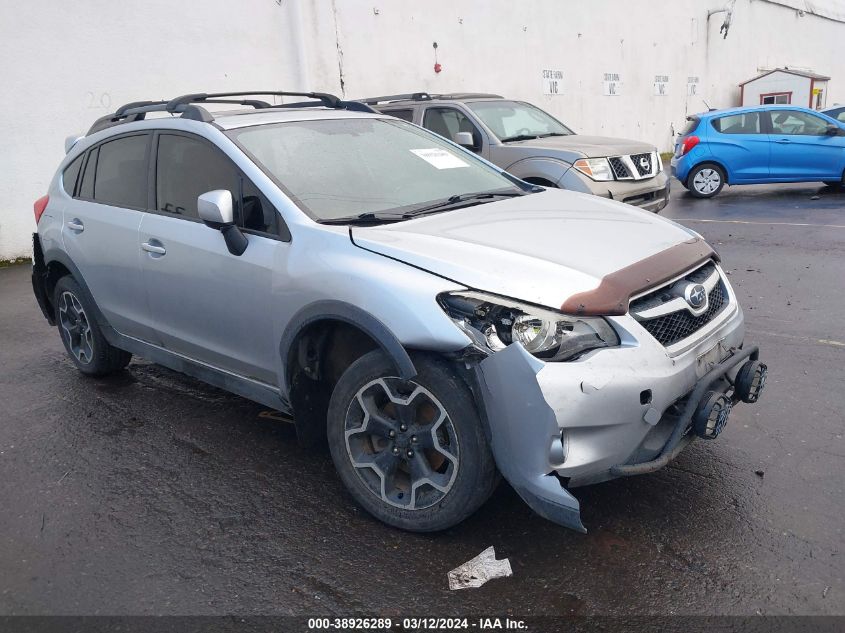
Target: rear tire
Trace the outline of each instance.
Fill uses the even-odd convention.
[[[70,276],[64,276],[57,281],[52,298],[56,313],[56,323],[61,338],[69,357],[80,372],[92,376],[104,376],[125,368],[132,358],[131,354],[112,346],[106,341],[94,316],[95,312],[78,283]]]
[[[695,167],[689,174],[685,185],[693,197],[701,198],[711,198],[718,194],[724,186],[726,178],[724,171],[720,166],[713,163],[704,163]]]
[[[480,417],[469,389],[444,360],[420,354],[413,359],[419,374],[410,380],[399,379],[394,365],[381,350],[375,350],[358,359],[343,373],[331,396],[327,419],[327,435],[332,458],[342,481],[357,503],[377,519],[394,527],[415,532],[429,532],[447,529],[467,518],[489,498],[498,482],[494,461],[483,432]]]

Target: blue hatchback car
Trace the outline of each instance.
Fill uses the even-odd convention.
[[[792,106],[759,106],[712,111],[688,117],[688,124],[679,135],[671,163],[672,174],[696,197],[709,198],[718,194],[725,185],[819,181],[832,186],[845,186],[845,123],[813,110]]]

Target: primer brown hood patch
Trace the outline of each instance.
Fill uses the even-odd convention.
[[[658,286],[689,269],[710,259],[718,260],[718,254],[701,238],[694,239],[676,245],[605,276],[595,289],[575,294],[565,301],[561,307],[561,311],[567,314],[582,316],[619,316],[627,313],[629,301],[632,296]]]

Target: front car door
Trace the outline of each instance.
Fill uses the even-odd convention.
[[[121,334],[156,343],[156,334],[148,327],[149,315],[141,277],[138,243],[138,230],[148,202],[148,164],[152,135],[144,132],[123,135],[104,142],[88,150],[83,157],[75,187],[65,183],[73,197],[63,209],[62,238],[65,250],[79,270],[95,301],[110,325]]]
[[[769,135],[764,132],[760,111],[752,111],[724,116],[712,119],[707,134],[707,144],[714,157],[728,169],[730,181],[733,184],[761,181],[769,179],[770,148]]]
[[[274,272],[286,255],[288,244],[279,238],[282,219],[260,191],[241,173],[230,159],[209,141],[193,135],[161,131],[153,139],[155,208],[144,216],[140,229],[141,266],[152,318],[165,348],[194,360],[269,384],[276,384],[278,366],[270,299]],[[221,232],[202,223],[197,214],[197,196],[216,189],[229,190],[233,196],[236,220],[248,237],[249,245],[240,257],[228,252]]]
[[[426,108],[423,114],[422,126],[431,131],[451,141],[455,141],[455,135],[459,132],[469,132],[472,136],[474,144],[470,149],[474,152],[485,157],[489,156],[489,145],[483,133],[465,112],[455,107],[445,106],[432,106]]]
[[[845,136],[827,134],[828,121],[819,116],[799,110],[778,109],[769,111],[771,130],[771,174],[773,179],[784,181],[828,180],[839,181],[842,177],[845,159]]]

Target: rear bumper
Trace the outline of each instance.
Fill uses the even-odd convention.
[[[745,359],[757,356],[757,348],[742,349],[744,332],[742,312],[734,302],[734,308],[712,332],[680,354],[672,356],[630,317],[614,319],[615,325],[631,335],[621,347],[599,351],[575,362],[545,363],[528,354],[521,346],[513,345],[482,360],[477,369],[494,456],[501,473],[534,511],[553,521],[583,532],[578,501],[567,488],[655,470],[665,465],[691,441],[690,420],[709,391],[730,393],[732,381]]]
[[[44,316],[51,325],[55,325],[54,312],[48,293],[47,279],[48,271],[44,261],[44,258],[38,233],[33,233],[33,244],[32,273],[31,277],[33,290],[36,300]]]

